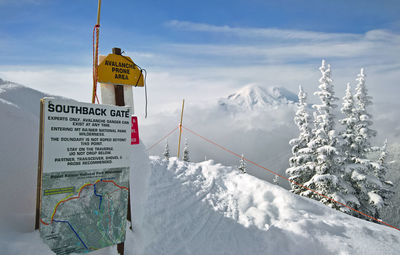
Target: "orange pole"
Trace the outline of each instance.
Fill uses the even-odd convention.
[[[181,117],[179,127],[180,132],[179,135],[178,150],[177,158],[179,159],[180,153],[181,138],[182,132],[182,126],[183,118],[184,104],[184,100],[183,98],[182,106]]]
[[[101,0],[99,0],[98,3],[97,22],[95,27],[96,33],[95,53],[94,56],[94,64],[93,69],[94,67],[93,74],[93,82],[92,99],[92,103],[95,103],[97,87],[97,79],[98,61],[98,52],[99,36],[100,18],[101,4]]]

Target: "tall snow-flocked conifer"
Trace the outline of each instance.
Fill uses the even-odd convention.
[[[387,148],[387,139],[386,139],[383,146],[380,149],[380,154],[379,158],[377,162],[378,167],[375,171],[375,176],[381,181],[383,188],[378,192],[381,196],[383,199],[384,205],[387,206],[389,205],[389,201],[393,196],[396,193],[392,190],[393,188],[393,182],[386,179],[386,175],[389,168],[388,166],[387,159],[388,155]]]
[[[348,82],[345,95],[343,98],[343,102],[341,111],[345,117],[339,121],[344,126],[344,130],[340,134],[343,141],[342,150],[343,148],[344,164],[354,163],[354,159],[358,147],[355,143],[355,126],[357,123],[357,119],[355,115],[354,107],[354,103],[353,96],[351,90],[350,84]]]
[[[314,162],[315,174],[310,180],[305,183],[306,186],[324,195],[346,204],[349,197],[347,197],[348,187],[342,178],[342,174],[340,152],[337,147],[338,141],[334,127],[335,125],[334,120],[335,116],[333,110],[338,106],[334,103],[339,99],[335,97],[332,82],[330,65],[327,65],[323,59],[320,69],[322,76],[320,79],[319,91],[313,93],[320,98],[321,104],[316,104],[312,107],[317,111],[314,115],[314,123],[313,136],[311,140],[308,144],[309,147],[314,153],[316,161]],[[311,197],[333,208],[347,212],[348,209],[340,206],[336,203],[326,198],[307,191],[304,195]],[[354,196],[349,199],[353,200]]]
[[[355,115],[354,104],[354,97],[351,91],[350,83],[347,83],[345,95],[343,98],[343,102],[341,110],[344,116],[344,118],[338,121],[344,126],[344,130],[340,133],[341,143],[341,153],[343,157],[343,161],[341,165],[341,176],[345,182],[347,186],[346,190],[347,196],[347,205],[357,209],[360,205],[356,192],[352,186],[352,169],[348,167],[354,164],[355,160],[356,150],[357,146],[355,144],[355,126],[357,122],[357,119]],[[350,210],[346,213],[353,215],[355,215],[355,211]]]
[[[372,98],[368,95],[368,91],[365,84],[365,76],[363,67],[357,77],[356,81],[358,82],[355,90],[354,101],[355,106],[354,111],[356,120],[355,129],[355,142],[357,157],[362,158],[366,158],[366,153],[370,151],[371,147],[370,140],[372,137],[376,136],[376,131],[370,128],[373,123],[372,120],[372,115],[367,111],[367,107],[372,104]]]
[[[368,96],[365,80],[364,68],[362,69],[355,80],[358,82],[355,90],[354,101],[354,117],[356,120],[354,127],[354,142],[352,145],[351,150],[353,154],[351,160],[346,167],[346,172],[351,174],[349,182],[350,182],[355,194],[358,198],[359,204],[355,207],[362,212],[374,217],[379,217],[379,210],[384,206],[386,197],[389,197],[389,193],[383,182],[383,176],[377,176],[380,166],[379,161],[374,161],[368,158],[367,153],[371,152],[371,146],[370,139],[377,133],[369,127],[372,125],[372,116],[367,112],[367,107],[372,104],[371,96]],[[364,218],[363,216],[353,213],[356,217]]]
[[[292,156],[289,160],[289,167],[286,172],[290,179],[297,183],[302,185],[306,182],[310,180],[313,175],[314,171],[314,166],[313,162],[314,160],[312,150],[307,146],[311,139],[311,127],[310,129],[311,118],[307,110],[307,94],[299,85],[299,92],[298,97],[299,101],[298,106],[294,120],[299,130],[299,137],[292,139],[289,143],[292,147]],[[291,191],[296,194],[303,195],[307,190],[296,184],[291,182]]]
[[[188,142],[186,138],[185,140],[185,145],[183,151],[183,161],[188,162],[190,161],[189,152],[188,146]]]
[[[377,166],[375,169],[374,173],[377,178],[382,182],[386,182],[386,181],[385,177],[388,169],[387,160],[387,139],[386,139],[383,146],[380,149],[380,154],[377,162]]]

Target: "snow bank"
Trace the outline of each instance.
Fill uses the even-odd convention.
[[[168,161],[155,157],[151,157],[151,171],[149,179],[148,199],[145,204],[143,223],[137,230],[141,232],[142,238],[141,249],[135,250],[140,254],[397,254],[400,248],[400,232],[387,227],[361,220],[333,210],[314,201],[293,194],[280,187],[258,179],[247,174],[241,174],[237,170],[207,161],[199,163],[188,163],[172,158]]]
[[[0,208],[0,229],[22,230],[25,231],[33,229],[33,215],[27,216],[35,210],[35,198],[37,171],[37,150],[38,146],[40,98],[46,96],[46,94],[12,83],[3,81],[0,85],[0,166],[0,178],[1,182],[0,189],[2,206]],[[30,226],[20,223],[32,220]]]

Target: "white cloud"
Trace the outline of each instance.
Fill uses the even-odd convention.
[[[399,84],[400,70],[400,35],[389,31],[381,30],[368,31],[364,34],[337,34],[307,31],[255,28],[235,28],[227,26],[218,26],[177,21],[172,21],[167,24],[169,28],[178,29],[184,33],[218,33],[218,39],[233,35],[243,39],[230,41],[229,45],[223,41],[192,44],[176,42],[155,44],[141,52],[127,50],[129,56],[134,56],[135,62],[148,70],[149,119],[145,123],[158,123],[153,117],[159,118],[158,113],[178,115],[181,100],[185,97],[188,107],[207,105],[249,83],[255,83],[261,86],[283,86],[294,92],[302,85],[310,95],[317,89],[320,74],[318,68],[323,57],[332,65],[332,73],[337,96],[342,97],[347,82],[355,83],[355,78],[361,67],[366,67],[368,89],[375,103],[375,117],[379,122],[379,130],[385,126],[400,125],[399,103],[400,88]],[[0,66],[0,78],[14,81],[50,93],[73,98],[82,101],[90,102],[92,85],[91,68],[40,66]],[[143,88],[135,88],[134,93],[137,114],[143,117],[144,95]],[[312,95],[309,100],[316,101]],[[390,123],[384,121],[391,117]]]
[[[327,33],[310,31],[300,30],[288,30],[269,28],[246,28],[226,26],[217,26],[208,24],[200,23],[196,23],[184,21],[172,20],[173,21],[166,22],[166,26],[182,30],[190,31],[203,32],[222,33],[234,35],[239,37],[262,38],[296,39],[305,40],[352,40],[357,39],[361,37],[361,35],[346,33]]]
[[[348,33],[344,38],[342,34],[316,33],[324,40],[315,40],[316,36],[303,36],[308,40],[291,40],[279,35],[293,33],[285,30],[275,30],[271,33],[281,38],[277,41],[266,38],[262,38],[263,40],[254,41],[250,39],[244,42],[242,40],[236,43],[214,43],[196,44],[180,43],[163,46],[177,56],[185,56],[193,58],[197,58],[200,63],[217,61],[222,62],[226,65],[232,63],[236,66],[239,62],[241,65],[262,64],[290,63],[297,62],[299,64],[324,58],[339,60],[351,65],[355,63],[362,65],[377,63],[383,64],[396,63],[400,56],[400,35],[383,30],[378,30],[370,31],[362,35],[355,34],[350,37]],[[234,28],[233,33],[239,36],[243,36],[243,33],[237,32]],[[225,27],[216,27],[221,30],[225,30]],[[227,28],[230,34],[232,30]],[[195,28],[194,32],[199,32]],[[298,32],[299,35],[304,32]],[[326,41],[325,38],[331,38]]]

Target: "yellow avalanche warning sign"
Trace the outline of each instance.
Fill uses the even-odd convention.
[[[118,85],[125,85],[140,86],[140,87],[144,86],[144,81],[142,72],[132,60],[132,59],[126,56],[118,55],[114,54],[110,54],[99,64],[98,71],[98,82],[103,83],[108,83]]]

